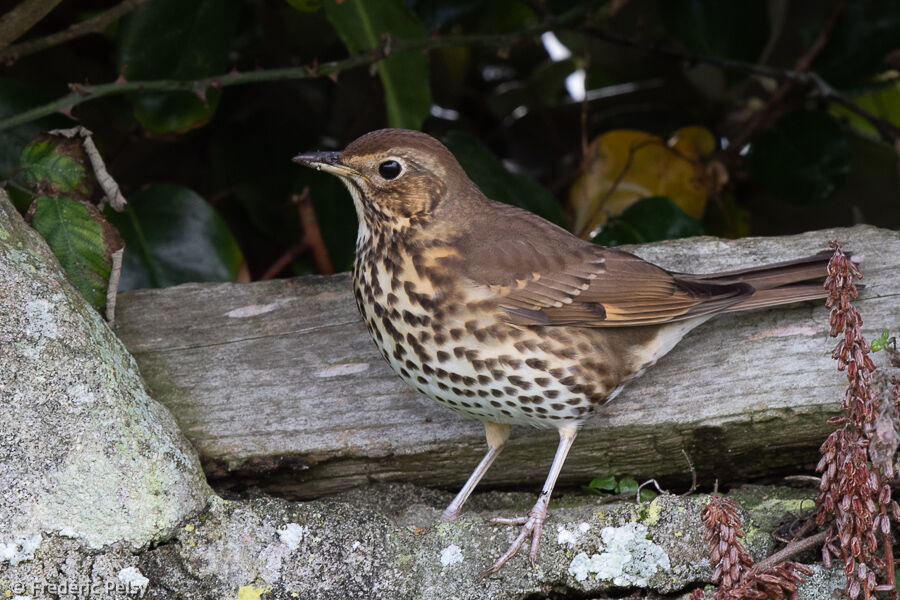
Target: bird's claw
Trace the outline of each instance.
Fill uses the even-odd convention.
[[[514,526],[519,525],[524,525],[528,521],[528,517],[521,517],[506,518],[502,517],[494,517],[490,519],[490,523],[496,525],[510,525]]]
[[[503,518],[498,516],[490,520],[491,524],[506,525],[522,525],[519,534],[506,551],[486,570],[479,575],[482,579],[500,570],[506,562],[514,556],[529,537],[531,537],[530,562],[533,569],[536,565],[539,543],[542,532],[542,527],[546,517],[546,507],[536,507],[529,512],[528,517]]]

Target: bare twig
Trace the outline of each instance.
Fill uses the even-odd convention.
[[[333,274],[334,270],[317,221],[308,186],[306,186],[301,193],[292,195],[291,200],[297,207],[299,220],[303,231],[303,238],[280,256],[265,272],[259,279],[260,281],[273,279],[294,260],[303,253],[309,250],[320,274]]]
[[[806,519],[800,527],[793,533],[791,541],[795,541],[802,538],[806,537],[810,533],[817,528],[814,515],[812,518]],[[802,502],[801,507],[802,509]]]
[[[102,211],[105,204],[109,204],[116,212],[124,211],[127,203],[117,183],[109,173],[103,160],[92,138],[92,132],[83,126],[77,126],[69,129],[58,129],[49,131],[49,135],[58,135],[70,139],[76,137],[81,138],[83,148],[91,164],[97,182],[104,194],[103,200],[99,203],[98,208]]]
[[[0,131],[62,111],[68,111],[80,104],[108,96],[137,92],[188,92],[201,94],[211,86],[220,88],[244,84],[304,79],[335,75],[349,69],[383,60],[386,56],[384,46],[355,54],[345,59],[326,63],[285,68],[230,73],[193,80],[169,80],[123,81],[94,85],[70,84],[71,93],[62,97],[0,121]],[[569,25],[584,17],[585,13],[597,3],[589,2],[577,6],[563,14],[518,32],[495,34],[452,35],[427,38],[391,40],[391,57],[403,53],[428,51],[446,48],[474,46],[503,47],[525,40],[533,40],[541,32]]]
[[[817,488],[818,488],[820,484],[821,478],[815,476],[807,475],[792,475],[790,476],[786,476],[783,478],[785,482],[792,483],[799,483],[808,484]]]
[[[24,0],[0,18],[0,49],[5,48],[14,41],[29,30],[59,4],[62,0]]]
[[[125,247],[124,246],[111,253],[111,269],[107,287],[106,298],[107,301],[105,311],[105,317],[110,328],[115,328],[115,310],[117,295],[121,274],[122,265]]]
[[[75,23],[65,30],[42,37],[11,45],[0,51],[0,60],[10,64],[23,57],[92,33],[100,33],[110,24],[149,0],[125,0],[121,3],[81,22]]]
[[[763,110],[759,111],[733,140],[732,151],[739,152],[754,135],[762,128],[768,125],[778,113],[778,109],[797,85],[797,79],[787,79],[781,85],[769,99]],[[807,72],[814,59],[824,48],[831,33],[846,5],[846,0],[837,0],[826,22],[811,46],[795,61],[794,72],[803,73]],[[816,74],[810,75],[819,80],[814,83],[820,94],[825,95],[819,82],[824,83]],[[833,88],[827,87],[833,92]]]
[[[308,246],[305,241],[300,241],[285,252],[271,265],[259,279],[259,281],[263,281],[272,279],[306,250]]]
[[[303,231],[303,239],[312,254],[318,273],[325,275],[335,273],[319,227],[314,207],[311,200],[308,185],[301,194],[292,196],[292,200],[297,204],[299,217]]]
[[[641,493],[644,487],[653,484],[658,493],[662,495],[669,495],[669,491],[662,489],[658,482],[654,479],[650,479],[645,481],[638,486],[635,499],[636,503],[640,505],[643,504],[641,500]]]
[[[808,537],[790,542],[787,546],[756,564],[753,568],[753,572],[766,572],[779,563],[806,550],[817,547],[823,544],[826,538],[827,532],[823,531]]]
[[[826,42],[843,8],[844,0],[839,0],[820,34],[804,55],[799,58],[794,69],[786,69],[738,60],[694,54],[646,44],[640,41],[589,25],[579,27],[594,37],[615,44],[638,49],[643,51],[693,64],[699,63],[712,65],[723,69],[739,71],[773,79],[793,86],[797,85],[815,90],[818,95],[824,99],[836,102],[871,123],[884,141],[895,146],[900,154],[900,128],[866,110],[842,93],[831,86],[818,74],[807,69]],[[756,130],[760,125],[753,122],[731,143],[737,152],[744,146],[740,141],[748,139],[747,134],[751,126]],[[788,91],[780,92],[781,88],[770,99],[769,104],[773,106],[781,101]],[[759,114],[764,115],[769,111],[768,107]],[[765,117],[760,123],[769,122]]]
[[[687,451],[682,448],[682,453],[687,463],[692,476],[692,483],[690,488],[680,496],[688,496],[692,494],[696,491],[697,487],[697,472]]]

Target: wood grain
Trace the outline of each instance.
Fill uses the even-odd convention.
[[[409,390],[381,359],[356,313],[348,274],[244,284],[190,284],[159,290],[141,290],[119,294],[117,333],[137,360],[153,396],[168,407],[199,452],[211,480],[230,480],[299,498],[317,497],[372,481],[407,481],[451,488],[463,482],[484,451],[483,427],[476,421],[468,421]],[[689,452],[701,480],[710,485],[715,477],[725,482],[792,472],[810,473],[830,426],[824,421],[837,411],[845,383],[829,354],[835,342],[827,337],[827,313],[821,301],[716,318],[690,334],[674,350],[586,423],[563,470],[562,483],[582,484],[597,476],[614,474],[681,482],[691,479],[681,451]],[[900,330],[900,234],[866,225],[786,237],[731,240],[692,238],[629,248],[635,253],[666,268],[688,272],[710,272],[797,258],[826,249],[828,240],[837,239],[861,261],[866,287],[857,305],[865,320],[864,333],[871,339],[884,329]],[[541,483],[557,443],[556,432],[514,428],[512,439],[482,485],[493,486]]]

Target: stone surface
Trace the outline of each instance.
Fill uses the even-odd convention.
[[[513,539],[518,529],[488,524],[487,517],[521,515],[533,505],[533,492],[491,492],[473,495],[459,519],[446,524],[437,520],[451,493],[407,484],[362,485],[327,499],[298,503],[254,491],[249,498],[225,500],[209,492],[194,453],[165,409],[147,396],[133,361],[96,313],[70,287],[46,247],[0,195],[0,490],[0,597],[17,600],[95,598],[286,599],[345,600],[580,598],[633,592],[647,598],[683,593],[708,582],[711,572],[699,516],[707,497],[661,496],[648,504],[606,503],[594,496],[562,492],[552,501],[537,566],[532,570],[524,550],[498,574],[483,580],[477,577]],[[747,487],[732,494],[741,504],[747,547],[758,560],[772,546],[771,532],[783,523],[808,517],[813,509],[811,490]],[[800,598],[824,598],[842,583],[839,572],[818,571],[801,589]],[[339,367],[341,377],[357,368]]]
[[[0,490],[0,568],[39,555],[44,535],[66,536],[94,550],[115,543],[134,551],[168,538],[184,519],[204,508],[209,492],[197,456],[166,409],[148,396],[134,361],[101,318],[70,285],[43,240],[27,225],[0,191]]]
[[[104,586],[146,581],[144,598],[189,598],[198,600],[229,598],[302,598],[306,600],[494,599],[509,600],[533,597],[594,597],[608,593],[619,595],[640,588],[647,597],[689,591],[706,583],[711,575],[699,515],[707,497],[662,496],[642,507],[632,503],[601,504],[596,496],[569,494],[553,502],[536,569],[530,569],[526,553],[517,556],[498,574],[483,580],[477,577],[517,533],[513,528],[489,525],[486,517],[527,510],[533,500],[529,494],[492,492],[473,498],[473,506],[453,523],[439,523],[436,518],[451,495],[407,484],[375,485],[326,500],[291,502],[264,496],[240,501],[213,500],[207,512],[184,524],[172,540],[134,556],[118,547],[89,555],[75,548],[71,540],[54,536],[48,539],[33,561],[23,562],[0,574],[0,594],[30,594],[32,581],[44,585],[65,583]],[[774,524],[810,514],[813,491],[752,487],[733,494],[741,503],[748,546],[757,559],[768,549]],[[819,590],[842,584],[831,573],[818,573],[809,584]],[[124,587],[110,597],[128,598],[128,589]]]
[[[308,499],[376,481],[403,481],[454,488],[462,484],[485,450],[483,427],[415,394],[394,374],[376,350],[356,311],[348,274],[243,284],[192,284],[159,290],[142,290],[120,294],[117,331],[136,358],[154,396],[167,406],[197,448],[211,479],[261,486],[276,494]],[[828,314],[821,301],[715,318],[691,333],[668,355],[587,421],[570,453],[560,479],[563,484],[582,484],[601,472],[687,483],[691,475],[681,451],[686,449],[701,480],[733,482],[815,467],[821,442],[832,428],[825,421],[837,411],[845,382],[829,355],[835,342],[827,338]],[[829,239],[838,239],[861,260],[867,287],[857,304],[865,319],[864,333],[871,337],[885,328],[900,330],[900,233],[866,226],[781,237],[732,240],[694,238],[637,246],[631,250],[674,271],[712,272],[807,256],[827,248]],[[514,426],[511,440],[483,481],[485,486],[542,483],[558,440],[556,432]]]

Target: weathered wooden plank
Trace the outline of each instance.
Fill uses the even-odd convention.
[[[313,497],[375,480],[400,480],[452,487],[463,481],[484,451],[482,427],[415,395],[393,374],[376,351],[355,311],[348,274],[246,284],[191,284],[160,290],[137,291],[120,294],[117,332],[136,359],[154,397],[166,405],[197,448],[211,478],[231,477],[297,497]],[[844,387],[829,355],[834,342],[827,338],[827,313],[820,301],[790,307],[720,317],[693,331],[677,348],[588,421],[567,461],[562,482],[584,482],[602,473],[680,480],[690,477],[680,451],[689,452],[701,477],[731,480],[812,468]],[[866,321],[865,333],[871,337],[883,328],[900,329],[900,233],[862,226],[777,238],[751,238],[734,241],[698,237],[636,247],[631,250],[653,262],[680,271],[709,272],[801,257],[826,248],[828,239],[838,239],[861,260],[867,286],[858,305]],[[514,427],[513,436],[484,485],[542,482],[557,441],[555,433]]]

